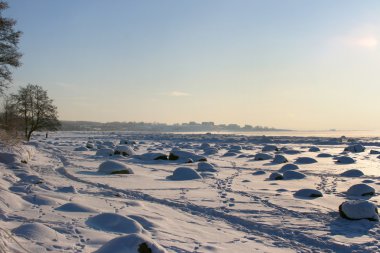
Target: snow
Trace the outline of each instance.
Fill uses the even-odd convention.
[[[50,139],[36,135],[31,145],[21,145],[15,148],[0,147],[0,152],[9,154],[13,158],[6,163],[0,163],[0,247],[7,248],[6,252],[74,252],[78,253],[105,252],[137,252],[142,243],[144,250],[159,250],[172,253],[209,252],[223,253],[238,252],[312,252],[378,252],[380,248],[380,223],[365,219],[377,220],[376,210],[380,197],[377,193],[380,188],[380,159],[375,155],[370,155],[370,150],[380,150],[379,138],[374,137],[352,138],[352,143],[359,143],[367,149],[363,152],[341,152],[348,146],[336,137],[273,136],[269,137],[222,134],[196,134],[101,132],[59,132],[50,134]],[[107,155],[120,140],[135,140],[122,145],[133,151],[132,155]],[[339,206],[345,201],[368,200],[372,202],[351,202],[342,206],[348,217],[364,219],[359,221],[344,219],[339,216]],[[335,158],[349,155],[356,163],[337,163]],[[130,175],[110,174],[110,172],[127,169],[135,173]],[[284,155],[289,163],[274,163],[272,159]],[[94,148],[77,152],[75,148],[84,146],[88,143],[93,144]],[[171,152],[180,155],[176,160],[160,159],[169,156]],[[270,180],[272,174],[284,176],[283,180]],[[304,157],[315,159],[314,163],[301,163]],[[262,152],[262,148],[268,145],[276,146],[268,151]],[[266,160],[254,160],[264,154],[270,158]],[[103,149],[108,150],[105,156],[96,154]],[[311,147],[318,147],[321,151],[316,153]],[[222,156],[230,151],[234,156]],[[104,171],[98,172],[103,163]]]

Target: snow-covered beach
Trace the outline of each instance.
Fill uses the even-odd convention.
[[[374,137],[358,138],[289,136],[254,136],[223,134],[155,134],[111,132],[58,132],[48,139],[42,134],[36,135],[30,143],[12,148],[3,147],[0,155],[1,195],[0,204],[1,250],[6,252],[239,252],[380,252],[380,228],[377,220],[376,207],[379,203],[380,173],[380,141]],[[341,208],[347,217],[343,218],[339,211],[339,205],[350,200]]]

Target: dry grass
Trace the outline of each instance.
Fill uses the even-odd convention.
[[[0,129],[0,143],[4,145],[6,147],[14,147],[18,146],[22,143],[23,139],[21,134],[19,132],[15,131],[6,131],[2,129]]]

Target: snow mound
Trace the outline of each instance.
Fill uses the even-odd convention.
[[[122,163],[117,161],[109,160],[100,164],[98,170],[99,173],[108,174],[134,174],[133,170]]]
[[[116,155],[131,156],[135,154],[134,150],[129,146],[127,145],[119,145],[115,148],[114,153]]]
[[[262,148],[262,152],[266,152],[277,151],[279,150],[277,146],[273,145],[266,145]]]
[[[355,163],[355,160],[353,158],[346,156],[341,156],[336,158],[336,162],[342,164],[350,164]]]
[[[263,153],[257,153],[254,158],[255,161],[268,160],[272,159],[273,157],[271,155]]]
[[[295,162],[299,164],[308,164],[317,163],[317,160],[313,159],[315,158],[307,157],[301,157],[297,158]]]
[[[52,198],[46,196],[34,194],[35,195],[28,195],[23,197],[23,199],[33,204],[38,205],[45,205],[52,206],[57,204],[56,200]]]
[[[168,160],[183,160],[187,162],[190,159],[195,162],[202,161],[206,161],[208,160],[204,157],[188,151],[184,151],[176,149],[174,149],[170,152]]]
[[[282,174],[277,172],[274,172],[270,174],[269,179],[270,180],[282,180],[284,178]]]
[[[367,219],[373,221],[378,221],[379,219],[377,206],[373,203],[366,200],[350,200],[342,203],[339,207],[339,212],[341,217],[352,220]]]
[[[354,144],[356,145],[352,145],[345,148],[344,151],[357,153],[362,152],[366,151],[365,150],[365,147],[363,145],[359,144]]]
[[[142,233],[144,230],[142,226],[136,221],[128,217],[123,216],[115,213],[103,213],[96,215],[87,219],[86,224],[95,229],[100,230],[111,232],[120,233],[129,233],[127,234],[136,233]]]
[[[12,211],[17,210],[23,209],[30,206],[31,205],[19,196],[18,195],[8,191],[0,189],[0,200],[1,198],[0,205],[0,212],[4,210]]]
[[[272,163],[279,164],[283,163],[287,163],[289,161],[282,155],[275,155],[274,159],[273,159]]]
[[[142,160],[146,161],[161,160],[168,160],[168,156],[166,154],[158,152],[150,152],[137,156],[136,157],[136,158]]]
[[[59,206],[59,207],[55,209],[59,211],[72,212],[96,212],[96,210],[81,204],[77,203],[66,203],[66,204]]]
[[[200,174],[193,169],[189,167],[179,167],[174,170],[172,175],[168,177],[167,178],[167,179],[172,180],[179,180],[177,181],[188,180],[200,179],[202,178]]]
[[[93,253],[151,253],[164,253],[168,252],[165,249],[152,239],[146,236],[139,234],[131,234],[129,235],[123,236],[115,238],[109,241],[96,251]]]
[[[80,146],[82,147],[77,147],[73,150],[76,151],[86,151],[90,150],[86,147]]]
[[[302,173],[295,171],[290,170],[285,172],[284,173],[283,175],[284,179],[289,180],[298,179],[302,179],[306,177],[306,175]]]
[[[301,189],[294,193],[294,196],[298,197],[307,198],[314,198],[321,197],[323,196],[322,192],[319,191],[315,189]]]
[[[97,150],[95,155],[98,156],[112,156],[114,152],[114,150],[109,148],[104,148]]]
[[[366,184],[358,184],[351,186],[347,191],[347,195],[354,196],[373,196],[375,193],[375,189],[372,187]]]
[[[352,169],[348,170],[340,174],[341,176],[348,177],[360,177],[364,175],[364,174],[361,170],[355,169]]]
[[[223,157],[229,157],[236,156],[239,154],[233,151],[227,151],[224,155],[223,153]]]
[[[207,148],[203,149],[205,155],[209,155],[216,154],[220,151],[215,147],[209,147],[211,148]]]
[[[74,194],[78,193],[76,188],[73,186],[64,186],[62,187],[58,187],[57,192],[68,193],[74,193]]]
[[[332,155],[328,153],[321,153],[317,155],[317,157],[322,158],[327,158],[332,157]]]
[[[211,164],[206,162],[200,162],[199,164],[198,162],[198,166],[197,170],[203,172],[215,172],[219,171]]]
[[[50,228],[43,224],[39,223],[26,223],[12,230],[13,234],[25,238],[29,240],[34,240],[39,242],[56,241],[65,240],[64,236],[55,230]]]
[[[309,152],[319,152],[320,150],[321,149],[315,146],[313,146],[309,148]]]
[[[254,172],[253,171],[252,175],[262,175],[266,174],[266,172],[262,170],[259,170]]]
[[[279,170],[281,172],[283,172],[291,170],[298,170],[299,168],[297,165],[293,164],[286,164],[282,166]]]

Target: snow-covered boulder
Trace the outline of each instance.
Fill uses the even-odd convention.
[[[127,145],[119,145],[115,148],[114,153],[116,155],[131,156],[135,154],[134,150],[129,146]]]
[[[373,196],[375,193],[375,189],[372,187],[366,184],[362,184],[364,183],[360,184],[356,184],[350,187],[347,191],[347,195],[354,196]]]
[[[117,161],[109,160],[107,161],[105,161],[99,165],[98,171],[99,173],[108,174],[134,174],[133,170],[125,165],[126,164]]]
[[[60,211],[69,212],[84,212],[95,213],[96,211],[96,210],[92,208],[79,203],[74,203],[70,202],[62,205],[56,208],[56,210]]]
[[[97,215],[96,215],[87,219],[86,224],[95,229],[105,231],[117,233],[142,233],[144,230],[140,223],[128,217],[119,214],[113,213],[102,213]]]
[[[319,190],[313,189],[301,189],[294,193],[294,196],[304,198],[316,198],[321,197],[324,195]]]
[[[73,150],[76,151],[86,151],[90,150],[86,147],[80,146],[81,147],[77,147]]]
[[[313,146],[309,148],[309,152],[319,152],[320,150],[321,149],[315,146]]]
[[[308,164],[317,163],[317,160],[313,159],[315,158],[307,157],[300,157],[296,159],[295,163],[302,164]]]
[[[275,172],[274,172],[270,174],[269,179],[270,180],[282,180],[284,178],[282,174]]]
[[[266,174],[266,172],[262,170],[259,170],[254,172],[251,174],[257,176],[258,175],[262,175]]]
[[[321,153],[317,155],[317,157],[322,158],[327,158],[332,157],[332,155],[328,153]]]
[[[285,156],[281,155],[275,155],[274,159],[273,159],[272,163],[279,164],[283,163],[287,163],[288,161]]]
[[[350,164],[355,163],[355,160],[353,158],[346,156],[340,156],[335,158],[336,162],[336,163],[345,164]]]
[[[201,172],[215,172],[219,171],[211,164],[206,162],[200,162],[199,161],[197,170]]]
[[[268,160],[272,159],[273,157],[271,155],[263,153],[257,153],[254,158],[255,161]]]
[[[355,169],[352,169],[348,170],[340,174],[341,176],[346,177],[360,177],[364,175],[364,174],[361,170]]]
[[[109,148],[104,148],[97,150],[95,155],[98,156],[112,156],[114,152],[114,150]]]
[[[144,235],[140,234],[129,234],[131,235],[126,235],[114,238],[105,244],[100,248],[93,253],[164,253],[168,252],[165,249],[152,239]]]
[[[65,237],[57,231],[46,226],[46,225],[39,223],[26,223],[17,227],[12,230],[12,233],[20,237],[21,237],[25,238],[29,240],[33,240],[43,243],[41,242],[46,242],[61,241],[59,242],[65,241]]]
[[[168,156],[166,154],[158,152],[149,152],[141,155],[135,156],[135,158],[146,161],[161,160],[168,160]]]
[[[273,145],[266,145],[262,148],[262,152],[268,152],[277,151],[279,150],[277,146]]]
[[[285,171],[283,175],[284,179],[289,180],[298,179],[302,179],[306,177],[306,175],[302,173],[296,171],[290,170],[286,171]]]
[[[188,151],[184,151],[177,149],[173,149],[170,153],[168,159],[171,160],[181,160],[186,162],[190,159],[195,162],[202,161],[207,161],[207,159],[203,156],[198,155],[194,153]]]
[[[174,170],[172,175],[167,177],[167,179],[172,180],[176,180],[180,181],[185,180],[191,180],[200,179],[202,178],[200,174],[198,174],[198,172],[193,169],[189,167],[179,167]]]
[[[363,145],[359,144],[354,144],[356,145],[351,145],[345,148],[344,151],[357,153],[362,152],[366,151],[365,150],[365,147]]]
[[[377,206],[373,203],[366,200],[350,200],[342,203],[339,207],[339,212],[341,217],[352,220],[367,219],[373,221],[378,221],[379,219]]]
[[[283,172],[291,170],[298,170],[299,168],[297,165],[293,164],[286,164],[282,166],[279,170],[281,172]]]

